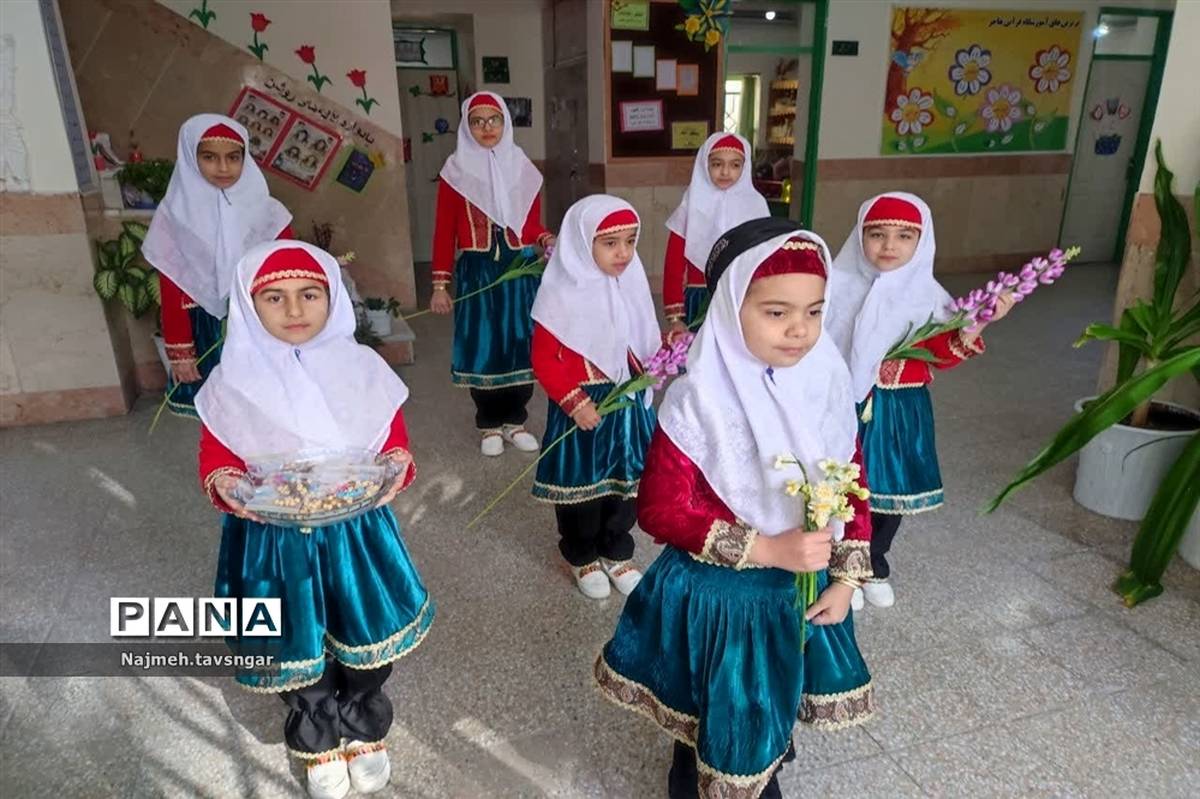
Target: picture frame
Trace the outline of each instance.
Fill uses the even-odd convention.
[[[648,132],[660,132],[665,129],[663,103],[662,99],[635,101],[623,101],[619,103],[620,120],[619,120],[621,134]]]
[[[249,140],[248,154],[261,165],[265,164],[292,121],[297,114],[261,92],[246,85],[240,92],[230,108],[229,116],[247,129]]]
[[[307,117],[296,115],[269,157],[268,168],[272,171],[310,191],[316,187],[327,170],[341,146],[341,139],[338,133],[315,122]]]

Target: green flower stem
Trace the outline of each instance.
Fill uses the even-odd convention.
[[[468,531],[473,527],[485,516],[506,496],[549,454],[564,440],[570,435],[579,429],[577,425],[573,426],[557,438],[550,446],[545,448],[536,460],[522,471],[501,493],[494,498],[465,526]]]
[[[507,269],[498,279],[483,287],[453,299],[452,305],[485,292],[505,282],[524,277],[541,275],[544,270],[544,264],[540,261]],[[431,313],[429,308],[401,317],[404,322]]]
[[[148,435],[152,435],[164,410],[167,406],[169,401],[181,384],[176,382],[169,392],[165,395],[152,420],[148,433]],[[201,355],[196,361],[197,367],[202,362],[219,347],[223,344],[225,337],[224,332],[221,337]]]

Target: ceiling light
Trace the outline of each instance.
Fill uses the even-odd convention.
[[[776,16],[776,11],[770,10],[765,12],[765,19],[768,21],[773,21]]]

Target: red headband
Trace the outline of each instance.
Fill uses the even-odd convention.
[[[244,146],[244,142],[242,138],[234,129],[223,123],[219,123],[208,128],[201,136],[200,142],[211,141],[227,141],[238,144],[240,146]]]
[[[806,238],[796,236],[789,239],[777,250],[768,256],[756,269],[752,276],[751,281],[777,275],[792,274],[812,274],[826,279],[827,273],[820,246]]]
[[[602,221],[595,232],[594,237],[616,233],[639,228],[640,222],[635,212],[631,209],[622,209],[608,215]]]
[[[709,152],[710,155],[718,151],[725,150],[733,150],[745,156],[745,150],[742,144],[735,135],[726,135],[715,142]]]
[[[914,228],[921,231],[922,225],[921,211],[913,204],[903,199],[890,196],[883,196],[874,202],[865,217],[863,223],[863,227],[893,225]]]
[[[468,113],[473,110],[483,108],[490,108],[499,111],[503,111],[497,104],[495,100],[491,95],[481,93],[474,97],[468,104]]]
[[[250,287],[250,292],[252,296],[271,283],[281,280],[299,278],[310,278],[328,287],[329,282],[325,271],[310,253],[303,249],[294,246],[273,251],[265,260],[255,275]]]

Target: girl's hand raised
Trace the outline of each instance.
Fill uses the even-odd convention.
[[[590,399],[579,405],[571,414],[571,417],[574,422],[581,430],[588,431],[594,430],[601,423],[602,418],[597,411],[593,402]]]
[[[798,527],[775,536],[755,536],[747,559],[751,562],[760,565],[778,568],[797,573],[814,572],[827,568],[831,555],[832,533],[828,528],[814,532],[806,532]]]

